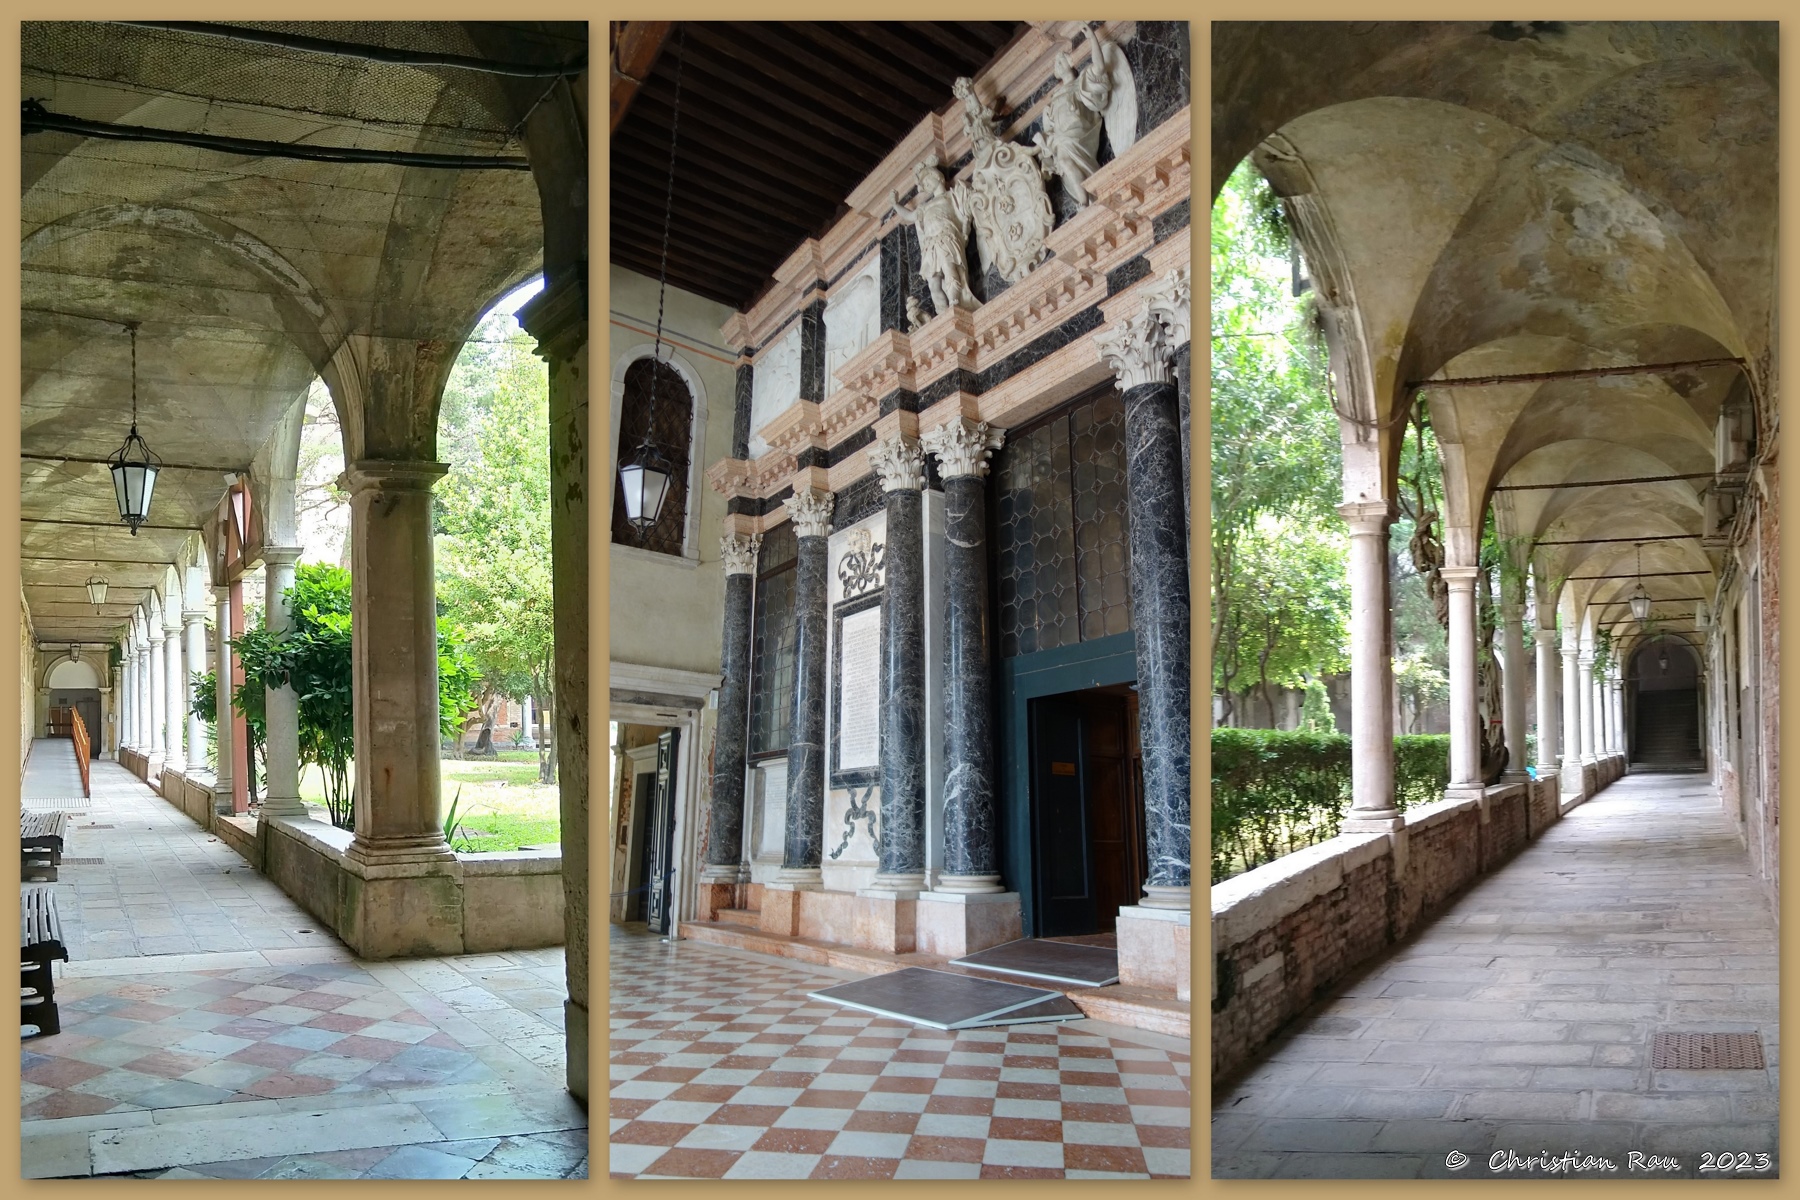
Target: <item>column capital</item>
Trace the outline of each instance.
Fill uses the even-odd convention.
[[[588,341],[587,272],[585,264],[563,273],[519,309],[517,317],[523,329],[539,341],[535,353],[551,362],[567,360]]]
[[[203,624],[209,613],[204,609],[183,609],[182,616],[184,625]]]
[[[1336,510],[1349,526],[1352,535],[1385,535],[1393,519],[1393,507],[1387,500],[1358,500],[1340,504]]]
[[[869,462],[880,477],[884,492],[919,491],[924,487],[924,455],[920,440],[901,433],[893,433],[876,442],[868,452]]]
[[[990,426],[986,421],[972,421],[965,417],[959,416],[923,434],[920,442],[939,462],[940,475],[945,478],[985,477],[989,469],[991,455],[1005,443],[1005,431]]]
[[[1444,566],[1439,569],[1439,576],[1454,590],[1472,590],[1481,570],[1478,566]]]
[[[337,480],[338,486],[353,496],[367,490],[429,492],[449,469],[448,464],[424,461],[358,460],[347,467]]]
[[[1189,341],[1191,287],[1187,267],[1178,267],[1165,276],[1145,284],[1139,294],[1143,307],[1096,337],[1095,343],[1101,357],[1114,372],[1121,390],[1151,383],[1174,383],[1173,358],[1179,347]]]
[[[782,503],[794,525],[797,537],[824,537],[831,531],[830,520],[835,503],[835,494],[821,489],[810,489],[804,492],[799,492]]]
[[[296,546],[288,547],[264,546],[259,553],[265,566],[290,566],[295,564],[304,552],[304,548]]]
[[[760,535],[745,536],[734,534],[727,534],[721,537],[721,557],[726,575],[755,575],[758,552],[762,539]]]

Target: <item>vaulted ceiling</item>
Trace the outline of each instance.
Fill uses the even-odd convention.
[[[953,80],[976,73],[1026,29],[1021,22],[675,22],[611,137],[611,262],[654,278],[660,273],[672,132],[676,140],[674,196],[668,243],[669,283],[736,308],[745,307],[802,240],[821,234],[843,211],[843,199],[921,118],[950,103]],[[677,80],[680,86],[680,122],[675,121]]]

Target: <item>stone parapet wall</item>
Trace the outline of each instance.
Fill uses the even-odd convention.
[[[1553,777],[1490,788],[1480,796],[1452,797],[1407,813],[1408,825],[1394,833],[1344,834],[1212,886],[1212,1079],[1231,1077],[1291,1022],[1367,962],[1410,935],[1480,877],[1504,863],[1561,817],[1557,779]],[[1605,772],[1595,763],[1595,777],[1615,778],[1623,771],[1623,759],[1612,755]],[[1572,798],[1571,809],[1592,792]]]

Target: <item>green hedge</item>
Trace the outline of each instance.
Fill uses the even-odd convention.
[[[1212,731],[1212,822],[1211,877],[1215,882],[1336,835],[1348,809],[1351,789],[1350,739],[1346,734],[1222,728]],[[1448,781],[1448,736],[1418,735],[1395,738],[1396,805],[1400,810],[1439,799]]]

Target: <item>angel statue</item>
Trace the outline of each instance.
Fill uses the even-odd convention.
[[[980,305],[969,287],[967,271],[967,244],[970,228],[970,212],[967,189],[961,184],[946,188],[937,154],[930,154],[914,172],[918,180],[918,199],[914,210],[903,209],[897,192],[890,192],[900,223],[914,225],[920,242],[921,275],[928,285],[934,307],[940,314],[955,306],[973,310]]]
[[[908,331],[915,331],[925,325],[929,319],[919,297],[915,295],[907,295],[905,305],[908,323]]]
[[[965,129],[974,147],[978,152],[984,145],[997,141],[997,119],[991,105],[981,100],[974,87],[973,81],[966,76],[955,80],[952,87],[953,93],[962,103]]]
[[[1122,73],[1123,55],[1118,46],[1109,41],[1096,29],[1093,36],[1094,50],[1087,64],[1077,73],[1067,50],[1058,54],[1053,68],[1059,84],[1052,92],[1042,116],[1041,129],[1032,139],[1039,149],[1046,179],[1060,174],[1065,192],[1075,199],[1078,207],[1085,207],[1090,199],[1084,184],[1087,178],[1096,170],[1100,131],[1105,121],[1111,129],[1108,109],[1115,106],[1115,79],[1131,90],[1128,66]]]

